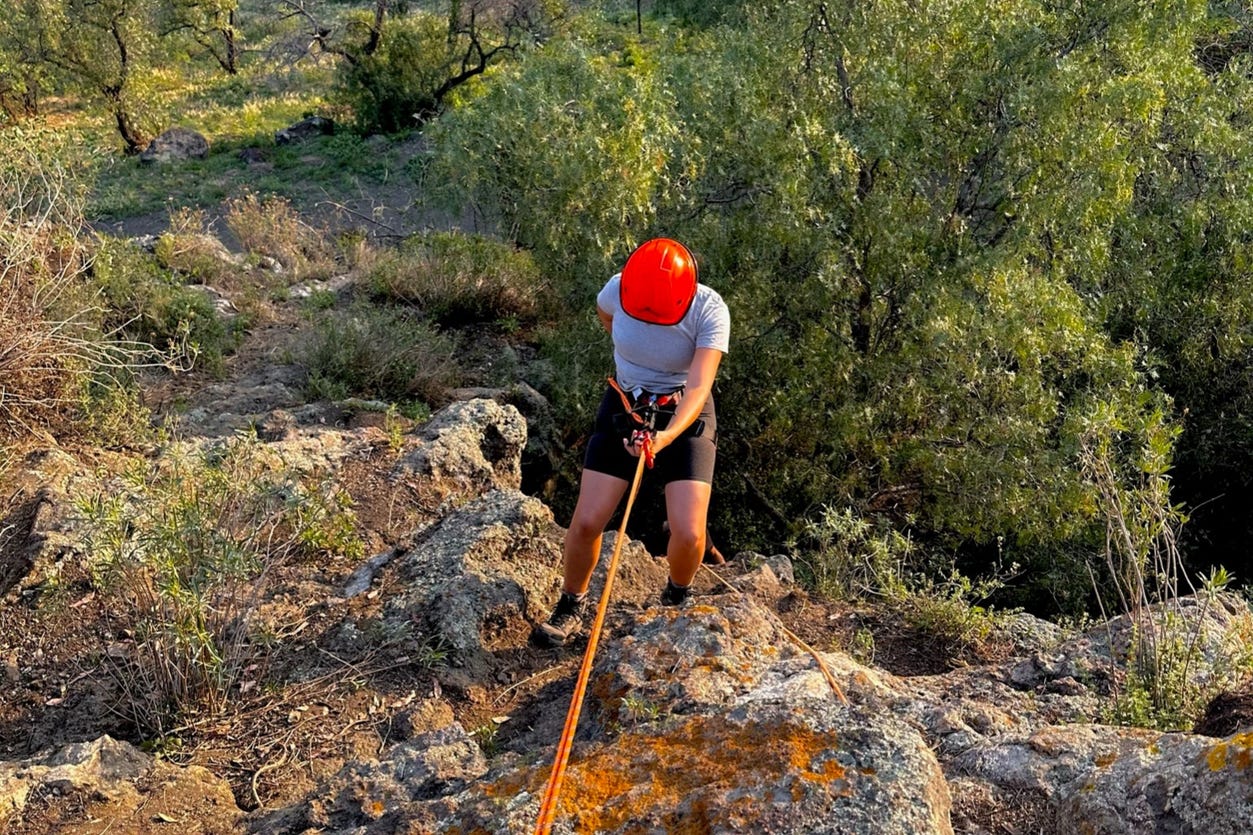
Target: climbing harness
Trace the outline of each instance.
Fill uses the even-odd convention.
[[[656,423],[660,408],[677,404],[682,397],[683,389],[662,395],[640,390],[632,399],[613,377],[608,377],[608,383],[618,394],[624,407],[626,424],[618,427],[628,435],[632,444],[641,446],[642,454],[649,469],[653,468],[655,459],[651,446],[651,437],[657,428]]]
[[[594,620],[589,631],[589,638],[550,776],[541,806],[535,835],[550,835],[557,804],[593,661],[603,623],[607,610],[617,566],[625,539],[625,529],[638,492],[646,460],[651,460],[651,436],[646,434],[643,441],[645,453],[638,462],[606,575],[603,589]]]

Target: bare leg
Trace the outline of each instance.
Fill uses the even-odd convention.
[[[669,561],[671,580],[682,587],[690,585],[699,569],[704,555],[708,509],[711,493],[711,484],[694,480],[673,481],[666,486],[665,494],[670,533],[667,556]]]
[[[627,481],[597,471],[583,470],[579,494],[574,513],[564,541],[563,591],[574,594],[586,593],[600,553],[603,531],[629,485]]]

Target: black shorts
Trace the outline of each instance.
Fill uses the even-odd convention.
[[[682,435],[656,455],[654,471],[663,484],[683,480],[694,480],[712,484],[716,456],[717,422],[714,400],[711,393],[697,419]],[[629,482],[634,478],[638,459],[625,450],[623,440],[629,433],[625,407],[618,393],[612,387],[607,389],[598,410],[594,431],[585,454],[584,469],[607,474]],[[658,430],[665,428],[677,407],[672,405],[659,408],[656,424]]]

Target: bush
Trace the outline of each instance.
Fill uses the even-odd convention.
[[[89,254],[84,244],[81,189],[63,159],[67,153],[65,143],[45,130],[9,128],[0,142],[0,200],[7,208],[0,220],[0,436],[29,432],[33,426],[50,426],[73,419],[73,408],[88,381],[121,373],[136,359],[138,346],[124,343],[102,329],[98,306],[88,278]]]
[[[917,568],[914,544],[908,537],[882,523],[878,524],[858,516],[849,508],[824,507],[818,518],[807,523],[806,533],[813,547],[799,562],[801,580],[825,597],[837,599],[873,596],[899,597],[905,593],[905,576]]]
[[[108,326],[161,351],[164,358],[188,366],[201,366],[214,373],[221,372],[224,354],[234,346],[235,339],[217,313],[208,295],[201,289],[184,286],[175,276],[162,269],[156,259],[128,243],[117,239],[102,239],[95,252],[92,264],[92,274],[106,304],[104,320]]]
[[[310,394],[317,398],[338,399],[351,395],[379,398],[398,403],[421,401],[429,404],[439,402],[459,379],[453,343],[410,311],[391,307],[377,307],[362,303],[343,311],[328,311],[321,316],[306,352]]]
[[[531,321],[540,309],[545,288],[530,253],[518,251],[508,245],[479,235],[447,232],[420,234],[407,239],[398,250],[381,254],[368,272],[367,281],[372,292],[387,299],[411,303],[443,325],[487,321]]]
[[[352,108],[360,128],[391,133],[416,127],[418,113],[425,119],[437,109],[436,91],[448,79],[448,22],[428,13],[416,12],[407,16],[386,18],[383,37],[377,50],[367,55],[363,47],[354,47],[354,52],[361,53],[356,61],[344,63],[340,78],[342,99]],[[373,25],[367,13],[361,13],[354,19],[355,27],[363,32]]]
[[[248,253],[271,257],[292,273],[294,279],[326,278],[337,269],[334,249],[323,234],[304,222],[286,199],[277,197],[263,199],[252,193],[229,201],[225,219],[228,226]]]
[[[104,491],[79,503],[88,528],[87,545],[98,588],[115,598],[123,621],[119,632],[133,636],[133,641],[107,647],[103,657],[125,692],[128,715],[142,731],[162,735],[198,711],[222,711],[245,672],[265,653],[254,620],[268,579],[277,568],[298,558],[329,555],[359,558],[364,551],[348,501],[342,492],[303,478],[250,438],[239,438],[198,453],[177,452],[152,465],[140,465],[126,475],[123,489]]]
[[[163,268],[187,277],[190,282],[216,286],[224,285],[240,269],[229,261],[229,254],[221,243],[210,233],[204,211],[200,209],[180,208],[171,213],[169,229],[158,238],[154,253],[158,262]]]

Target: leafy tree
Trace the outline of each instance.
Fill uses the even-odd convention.
[[[486,218],[512,233],[581,306],[637,241],[661,232],[683,238],[701,255],[704,276],[731,304],[736,335],[721,387],[726,467],[720,488],[741,537],[784,538],[826,503],[850,504],[972,553],[1002,544],[1024,558],[1075,558],[1099,532],[1093,491],[1078,465],[1080,439],[1094,431],[1130,444],[1165,419],[1139,329],[1112,327],[1110,293],[1133,299],[1132,271],[1147,266],[1124,243],[1145,182],[1172,152],[1162,130],[1174,120],[1173,90],[1193,95],[1198,84],[1213,94],[1211,120],[1246,111],[1193,61],[1197,42],[1213,23],[1202,3],[1067,5],[1015,0],[990,13],[980,0],[925,7],[893,0],[840,4],[795,0],[745,11],[744,24],[668,34],[654,27],[643,41],[626,36],[550,46],[508,71],[429,132],[441,154],[435,165]],[[1217,168],[1214,192],[1247,188]],[[1243,356],[1231,360],[1232,380],[1249,367]],[[585,377],[562,388],[592,387],[592,372]]]
[[[148,69],[155,46],[156,7],[153,0],[35,0],[21,9],[38,35],[39,51],[44,61],[56,71],[91,94],[102,98],[114,121],[128,153],[137,153],[145,146],[152,126],[148,125],[143,73]]]
[[[316,25],[319,42],[342,59],[340,80],[346,100],[355,110],[358,122],[364,129],[393,132],[423,124],[435,116],[453,91],[487,71],[489,67],[518,52],[532,38],[544,31],[555,5],[537,0],[461,0],[432,4],[432,9],[416,8],[390,0],[375,0],[373,11],[353,14],[342,36]]]
[[[1246,511],[1253,498],[1253,284],[1253,259],[1247,231],[1253,227],[1253,149],[1248,116],[1253,99],[1247,10],[1219,7],[1199,41],[1196,64],[1183,64],[1170,89],[1170,102],[1155,130],[1132,195],[1131,208],[1113,231],[1109,268],[1091,290],[1102,299],[1108,328],[1119,337],[1143,342],[1147,348],[1146,364],[1159,385],[1175,399],[1184,430],[1178,442],[1176,496],[1192,507],[1192,522],[1185,531],[1193,541],[1193,550],[1222,561],[1244,578],[1252,567],[1243,547],[1253,533],[1253,519]]]
[[[16,0],[13,12],[0,17],[0,109],[10,120],[15,121],[36,115],[41,94],[46,92],[51,83],[40,52],[38,32],[33,24],[36,18],[33,9],[38,0]]]
[[[186,34],[229,75],[236,75],[239,69],[240,33],[237,20],[238,0],[166,0],[167,6],[165,10],[168,17],[164,30],[165,35],[180,33]]]

